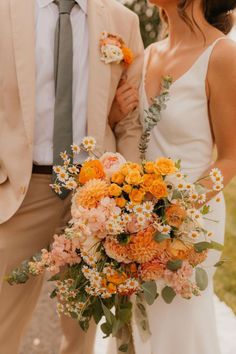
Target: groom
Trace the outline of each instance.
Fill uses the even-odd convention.
[[[38,298],[43,279],[31,279],[26,285],[11,287],[3,281],[5,275],[22,261],[49,244],[56,230],[64,225],[69,217],[70,197],[60,198],[49,188],[52,178],[52,165],[57,162],[57,153],[64,150],[73,142],[80,143],[83,136],[88,135],[96,138],[99,152],[119,150],[127,159],[138,159],[137,145],[140,134],[140,128],[137,110],[115,126],[114,133],[108,123],[108,119],[120,79],[125,75],[134,86],[138,87],[141,75],[143,54],[143,49],[137,16],[114,0],[0,0],[0,354],[17,354],[22,334],[30,319]],[[77,323],[67,318],[62,318],[62,327],[64,335],[60,354],[92,354],[93,350],[95,329],[94,325],[86,335],[80,330]],[[122,64],[105,64],[101,59],[99,42],[102,31],[121,36],[134,53],[134,62],[128,68]]]

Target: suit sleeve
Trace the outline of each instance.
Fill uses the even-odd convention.
[[[116,137],[117,145],[117,151],[121,153],[127,160],[134,161],[139,161],[140,154],[138,149],[139,141],[141,136],[142,130],[139,113],[139,106],[135,111],[130,114],[116,125],[114,132]],[[134,54],[134,62],[130,66],[127,71],[127,79],[129,83],[138,88],[139,88],[141,81],[143,66],[143,61],[144,53],[143,42],[141,37],[139,24],[139,20],[137,16],[135,16],[133,22],[132,29],[129,46],[132,50]]]

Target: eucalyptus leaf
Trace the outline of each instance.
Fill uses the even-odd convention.
[[[105,335],[105,338],[111,335],[112,331],[112,325],[107,322],[103,323],[100,327],[102,331]]]
[[[117,349],[121,352],[127,352],[129,348],[129,345],[127,344],[123,344]]]
[[[172,287],[166,286],[162,291],[162,297],[167,304],[170,304],[174,299],[176,295],[176,293]]]
[[[169,260],[167,263],[167,269],[171,270],[172,271],[176,271],[182,267],[183,261],[181,260]]]
[[[102,306],[103,312],[108,323],[112,326],[113,322],[113,320],[115,317],[109,309],[101,302]]]
[[[197,269],[196,267],[195,273],[196,283],[200,290],[203,291],[207,288],[208,284],[208,277],[207,272],[203,269],[198,267]]]
[[[157,288],[156,283],[155,281],[149,281],[142,284],[143,294],[146,301],[148,305],[152,305],[157,297],[158,296],[157,292]]]
[[[156,233],[154,236],[154,240],[158,243],[160,243],[164,240],[170,239],[170,235],[166,234]]]

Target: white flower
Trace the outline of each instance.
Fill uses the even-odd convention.
[[[69,176],[67,172],[63,169],[62,169],[60,173],[57,174],[57,177],[59,181],[65,183],[69,178]]]
[[[130,212],[133,212],[133,210],[135,206],[136,205],[131,202],[130,202],[126,204],[126,210]]]
[[[73,190],[77,188],[77,184],[75,180],[71,178],[70,180],[69,178],[69,180],[65,182],[65,188],[69,190]]]
[[[72,166],[68,168],[68,171],[72,174],[76,174],[74,175],[78,174],[79,170],[76,166]]]
[[[184,179],[184,175],[180,172],[179,171],[175,173],[176,178],[181,180]]]
[[[218,192],[222,190],[224,187],[225,186],[221,183],[217,183],[213,185],[213,189],[214,191],[218,191]]]
[[[152,212],[154,208],[154,204],[152,202],[148,201],[149,202],[144,202],[143,205],[143,211],[149,213],[151,213]]]
[[[64,170],[62,166],[58,165],[59,166],[53,166],[53,171],[57,174],[61,173],[62,171],[63,170]]]
[[[143,205],[137,204],[139,205],[135,205],[133,209],[134,212],[140,214],[142,214],[144,210]]]
[[[60,156],[64,161],[68,159],[69,157],[66,151],[63,152],[62,153],[61,151]]]
[[[213,177],[214,178],[218,176],[222,176],[222,174],[219,168],[213,168],[210,172],[210,177]]]
[[[200,233],[198,231],[194,230],[192,231],[191,231],[189,235],[190,237],[195,239],[199,237],[200,235]]]
[[[55,192],[56,193],[60,195],[61,193],[62,195],[61,186],[57,184],[50,184],[50,186]]]
[[[189,196],[191,202],[195,202],[199,199],[199,195],[197,193],[193,192],[191,192]]]
[[[176,188],[180,191],[186,190],[185,189],[185,182],[179,182],[176,186]]]
[[[122,215],[122,221],[126,223],[132,222],[131,221],[132,219],[130,214],[125,213],[125,214]]]
[[[144,215],[142,214],[138,214],[136,219],[137,219],[138,224],[142,226],[146,224],[146,219]]]
[[[105,64],[109,64],[114,62],[118,64],[124,59],[124,55],[123,54],[122,49],[115,45],[111,44],[107,44],[101,47],[101,49],[102,55],[101,60],[105,62]]]
[[[198,199],[198,203],[200,204],[204,204],[206,201],[206,194],[202,193],[204,194],[200,194]]]
[[[82,142],[82,144],[85,150],[88,151],[92,151],[94,150],[96,146],[96,142],[95,138],[91,137],[85,137]]]
[[[194,191],[195,190],[195,186],[194,185],[190,183],[186,183],[185,185],[185,189],[189,191]]]
[[[158,231],[163,234],[167,234],[166,235],[170,233],[171,229],[172,228],[168,225],[159,225],[158,227]]]
[[[80,147],[76,144],[72,144],[71,147],[73,153],[75,154],[79,154],[80,152]]]

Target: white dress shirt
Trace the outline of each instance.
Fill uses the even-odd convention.
[[[59,16],[58,7],[52,0],[36,0],[36,109],[35,126],[34,149],[33,157],[34,163],[41,165],[52,165],[53,161],[53,139],[54,117],[55,92],[54,75],[54,40],[56,24]],[[88,33],[87,8],[87,0],[75,0],[77,3],[72,10],[71,17],[73,36],[73,143],[80,144],[82,139],[86,134],[87,97],[88,95],[88,48],[89,44]]]

